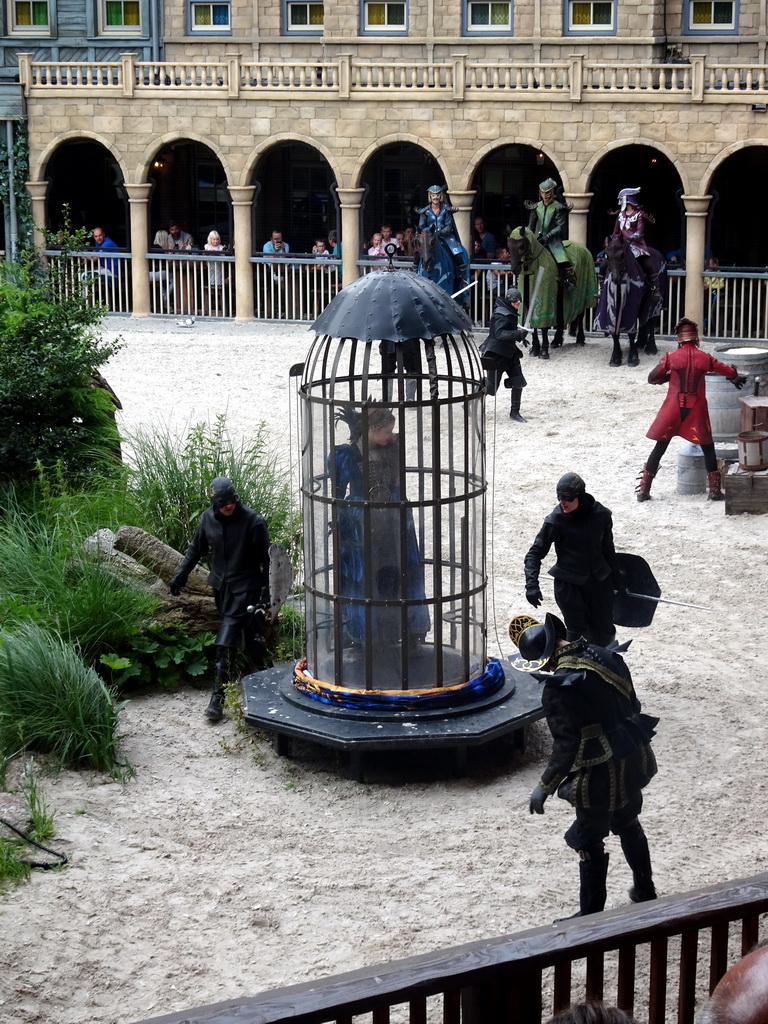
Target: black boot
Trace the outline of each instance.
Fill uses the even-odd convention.
[[[633,884],[629,891],[630,900],[634,903],[644,902],[656,899],[657,895],[653,881],[648,841],[641,824],[637,821],[622,832],[620,838],[623,854],[633,874]]]
[[[580,874],[580,892],[579,896],[580,910],[566,918],[556,919],[555,923],[599,912],[604,909],[606,900],[606,882],[609,859],[609,855],[604,852],[594,852],[590,854],[580,850],[579,870]]]
[[[204,713],[205,717],[212,722],[217,722],[221,720],[223,716],[223,711],[224,693],[220,690],[214,690],[211,695],[209,703]]]
[[[512,387],[511,394],[511,401],[509,418],[517,422],[526,422],[525,418],[520,415],[520,407],[521,403],[522,389],[517,387]]]
[[[230,649],[223,646],[216,646],[216,659],[214,665],[214,684],[209,703],[204,713],[205,717],[212,722],[219,722],[223,716],[224,689],[229,679],[230,665]]]

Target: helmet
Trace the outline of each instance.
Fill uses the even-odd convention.
[[[512,662],[514,669],[525,672],[533,672],[542,669],[552,657],[558,641],[566,639],[566,628],[562,621],[555,615],[547,613],[543,624],[529,615],[519,615],[512,619],[509,625],[509,636],[520,652],[520,656]]]
[[[556,487],[556,492],[558,499],[564,498],[570,500],[583,497],[585,493],[585,483],[582,478],[575,473],[569,472],[562,476],[558,481]]]
[[[545,202],[551,201],[554,197],[555,191],[557,187],[557,183],[551,178],[548,178],[540,183],[539,188],[540,197]]]
[[[677,336],[678,344],[682,344],[691,343],[695,345],[699,345],[698,324],[687,318],[683,318],[677,324],[674,329]]]
[[[442,195],[445,190],[444,186],[436,185],[431,185],[427,190],[427,196],[431,199],[433,195],[438,194]]]
[[[628,203],[634,206],[638,206],[638,197],[641,190],[638,186],[638,188],[629,188],[623,189],[619,192],[618,197],[621,211],[623,211]]]
[[[212,506],[217,509],[237,501],[238,497],[231,481],[223,476],[215,478],[210,484],[209,491]]]

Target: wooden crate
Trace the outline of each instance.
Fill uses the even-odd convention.
[[[757,472],[748,472],[740,469],[737,463],[732,463],[723,479],[723,487],[725,495],[725,515],[731,515],[745,513],[763,514],[768,513],[768,470]]]

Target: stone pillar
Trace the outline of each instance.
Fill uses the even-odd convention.
[[[357,264],[357,260],[361,245],[360,234],[360,215],[361,201],[366,189],[360,188],[354,188],[350,189],[337,187],[336,191],[340,201],[341,215],[342,276],[342,287],[349,285],[360,276]]]
[[[587,232],[589,208],[594,192],[576,193],[565,194],[565,200],[572,208],[569,214],[568,231],[568,239],[587,247]]]
[[[251,320],[254,316],[253,266],[250,261],[253,251],[252,224],[252,211],[255,186],[229,186],[228,190],[232,198],[234,227],[235,285],[236,320]]]
[[[457,191],[449,190],[449,197],[451,204],[457,209],[454,218],[460,240],[467,250],[471,261],[472,257],[472,229],[471,214],[476,194],[476,190],[464,191]]]
[[[45,240],[42,228],[47,227],[46,220],[46,200],[49,181],[29,181],[24,184],[31,197],[33,227],[33,237],[34,247],[41,250],[45,248]]]
[[[149,238],[148,223],[148,202],[153,187],[151,183],[137,184],[129,184],[126,181],[125,186],[129,201],[130,221],[131,276],[132,286],[132,316],[137,317],[146,317],[150,311],[149,266],[146,257]]]
[[[686,274],[685,283],[685,316],[701,325],[704,307],[704,283],[702,275],[705,265],[705,253],[706,221],[712,196],[708,195],[701,196],[683,195],[682,199],[685,206],[686,222],[685,257]]]

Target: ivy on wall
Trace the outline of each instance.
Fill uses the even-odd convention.
[[[29,179],[29,149],[27,124],[25,119],[13,122],[13,141],[12,146],[14,162],[13,182],[10,181],[9,168],[9,156],[5,131],[0,132],[0,203],[7,212],[12,189],[15,198],[18,233],[18,250],[31,243],[33,228],[31,198],[26,188],[26,183]]]

